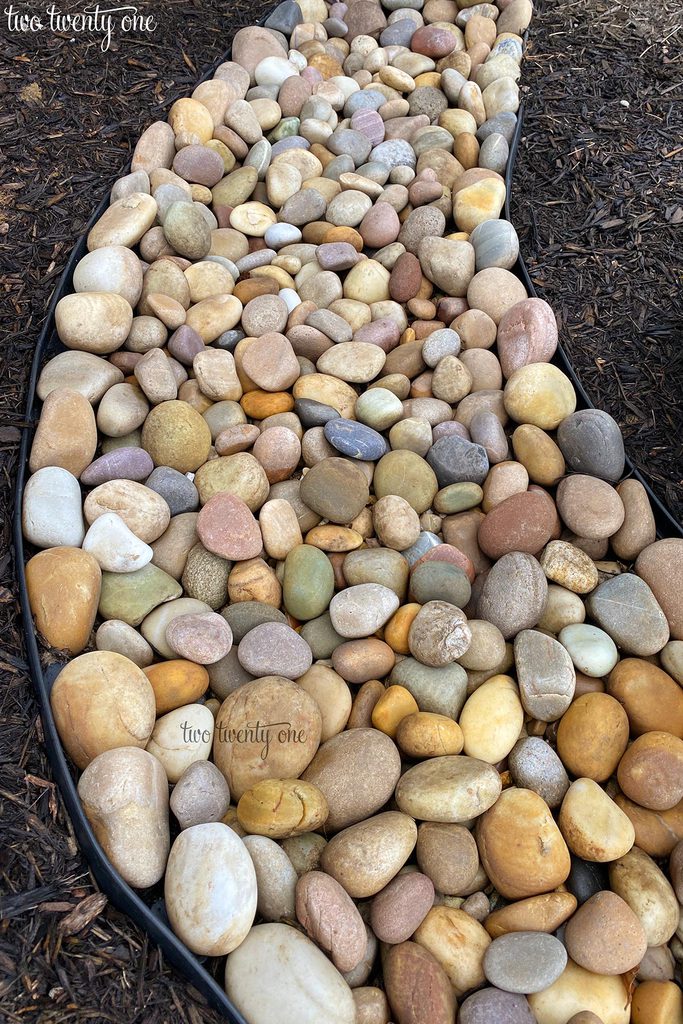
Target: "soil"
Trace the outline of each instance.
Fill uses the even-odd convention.
[[[0,314],[0,579],[0,892],[0,1017],[9,1024],[77,1024],[125,1021],[129,1024],[215,1024],[220,1020],[169,967],[135,924],[109,906],[92,882],[55,788],[41,741],[41,726],[25,661],[10,541],[13,482],[30,361],[50,297],[72,247],[98,203],[124,167],[143,126],[158,117],[220,57],[236,29],[259,18],[264,5],[214,0],[166,0],[155,32],[114,36],[108,52],[92,34],[10,33],[0,24],[0,268],[4,296]],[[524,79],[527,95],[525,139],[518,158],[513,213],[532,278],[563,319],[563,339],[595,403],[613,413],[625,431],[630,454],[672,508],[682,512],[680,300],[674,295],[676,264],[680,265],[682,125],[680,40],[675,35],[679,4],[667,0],[655,10],[591,0],[568,3],[545,0],[532,26]],[[83,7],[70,0],[59,5],[65,13]]]
[[[513,176],[512,219],[520,236],[521,252],[539,295],[549,301],[561,322],[561,341],[593,403],[613,415],[622,429],[629,455],[679,522],[683,521],[683,297],[680,283],[683,263],[683,11],[675,0],[655,6],[605,0],[543,0],[530,28],[528,52],[523,71],[524,128]]]

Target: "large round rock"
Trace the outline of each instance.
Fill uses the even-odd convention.
[[[301,481],[300,492],[302,501],[312,510],[329,521],[340,524],[350,523],[359,515],[369,499],[369,490],[366,476],[359,467],[345,459],[333,457],[322,460],[311,468]]]

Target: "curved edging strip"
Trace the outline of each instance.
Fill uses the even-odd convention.
[[[637,479],[645,489],[655,517],[658,534],[683,537],[683,527],[654,492],[651,486],[626,453],[626,476]],[[525,108],[522,102],[517,112],[517,123],[511,143],[505,175],[506,196],[504,207],[505,218],[514,226],[510,211],[513,173],[523,129]],[[557,364],[570,379],[579,398],[579,405],[588,408],[596,408],[576,373],[565,349],[559,342],[556,353],[552,361]],[[528,295],[534,298],[538,296],[520,251],[513,270],[525,285]]]
[[[72,772],[67,762],[57,731],[50,703],[50,689],[63,664],[54,662],[47,670],[43,668],[29,602],[24,569],[24,542],[22,530],[22,503],[30,444],[38,414],[36,394],[37,381],[43,359],[52,345],[57,343],[54,320],[54,312],[59,299],[70,291],[75,265],[87,253],[86,240],[89,230],[109,205],[109,192],[93,213],[84,233],[73,250],[51,300],[46,319],[36,346],[29,381],[15,493],[13,524],[13,544],[28,661],[40,707],[46,750],[63,800],[72,823],[79,846],[99,886],[113,905],[142,927],[167,958],[206,999],[209,1004],[233,1024],[247,1024],[215,979],[170,929],[161,913],[141,898],[118,874],[102,850],[83,811]],[[659,533],[683,536],[683,529],[654,493],[649,485],[627,456],[628,474],[639,480],[646,489],[656,520]],[[506,188],[505,217],[510,220],[510,198],[515,160],[522,132],[524,108],[520,105],[516,129],[511,144],[505,179]],[[554,360],[571,380],[583,407],[593,407],[563,348],[559,345]],[[520,255],[513,270],[525,285],[530,296],[537,296],[528,271]],[[200,80],[208,79],[222,61],[230,60],[230,46]],[[263,24],[274,5],[269,5],[264,15],[254,24]]]

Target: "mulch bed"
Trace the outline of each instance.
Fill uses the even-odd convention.
[[[132,922],[112,909],[94,887],[57,794],[41,744],[41,727],[23,653],[10,540],[12,489],[26,385],[32,354],[51,294],[72,247],[91,214],[125,164],[142,127],[184,93],[223,52],[233,31],[260,16],[264,5],[218,0],[168,0],[156,10],[159,24],[152,36],[115,37],[108,55],[91,36],[11,35],[0,27],[0,140],[0,268],[5,292],[0,331],[0,507],[5,512],[0,543],[0,889],[6,894],[0,924],[0,1007],[3,1021],[72,1024],[124,1020],[129,1024],[199,1024],[217,1021]],[[656,18],[597,0],[568,3],[546,0],[530,32],[532,50],[523,75],[528,90],[526,141],[518,159],[513,213],[534,282],[564,320],[563,339],[594,401],[614,414],[626,433],[630,454],[679,516],[683,513],[680,388],[683,370],[675,333],[683,319],[674,292],[677,225],[683,218],[675,193],[681,165],[680,59],[672,33],[677,4],[668,0]],[[62,11],[78,10],[76,3],[63,3]]]
[[[630,457],[677,519],[683,522],[683,293],[680,282],[683,263],[683,21],[677,0],[644,6],[629,0],[543,0],[531,25],[523,78],[526,111],[522,139],[513,176],[512,219],[520,236],[522,254],[540,296],[547,299],[562,322],[561,341],[594,404],[613,415],[622,429]]]

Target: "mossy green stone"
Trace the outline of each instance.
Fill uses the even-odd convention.
[[[299,117],[291,116],[282,119],[276,127],[268,134],[267,138],[269,142],[274,143],[284,138],[295,136],[299,133],[300,121]]]
[[[132,626],[138,626],[147,615],[160,604],[181,597],[182,587],[175,579],[150,562],[143,568],[130,573],[119,573],[103,572],[99,609],[100,616],[105,620],[114,619],[122,620]]]
[[[283,601],[287,612],[299,621],[307,621],[318,617],[326,611],[334,592],[334,574],[331,563],[323,551],[310,545],[303,544],[293,548],[286,557],[285,564],[283,590]]]
[[[410,585],[411,600],[420,604],[426,604],[434,600],[444,601],[462,609],[468,604],[471,594],[471,585],[465,572],[459,567],[449,563],[434,560],[425,562],[415,568],[411,576]]]
[[[478,484],[470,482],[462,482],[449,485],[439,490],[434,500],[434,509],[441,514],[452,514],[471,509],[480,505],[483,499],[483,490]]]
[[[457,721],[459,715],[466,700],[468,680],[466,670],[460,665],[455,663],[440,667],[433,667],[422,664],[412,657],[407,657],[395,665],[389,679],[390,684],[398,684],[407,689],[415,699],[421,711],[445,715]]]
[[[373,479],[375,494],[379,498],[392,494],[402,496],[419,515],[429,509],[439,488],[436,476],[430,465],[416,453],[408,450],[399,450],[390,452],[378,461]]]

